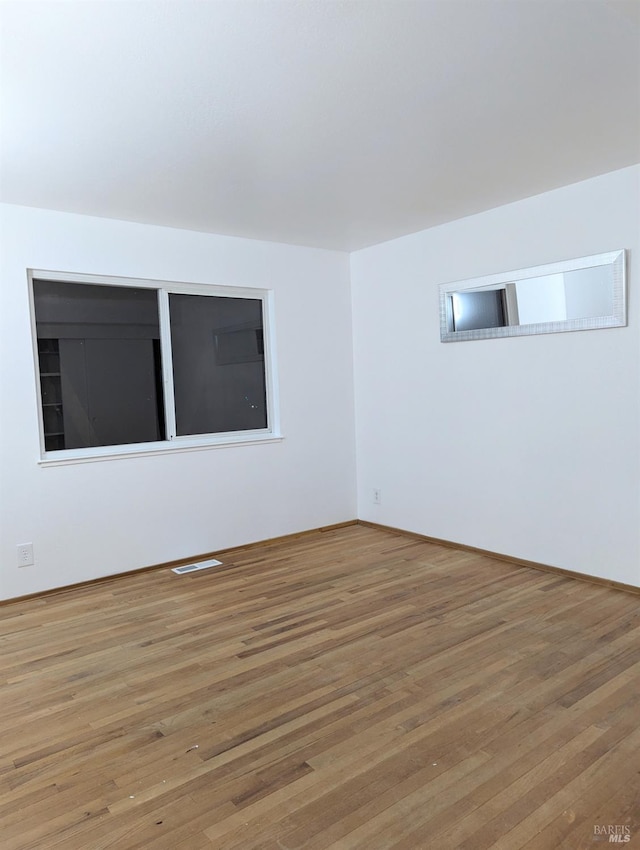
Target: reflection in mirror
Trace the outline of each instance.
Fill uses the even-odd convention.
[[[440,285],[440,310],[441,340],[444,342],[626,326],[625,252],[621,250],[604,254],[449,284]]]

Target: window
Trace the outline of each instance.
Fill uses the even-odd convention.
[[[42,446],[45,459],[68,459],[256,440],[275,437],[268,330],[269,294],[263,290],[210,287],[31,272],[33,308],[40,391]]]

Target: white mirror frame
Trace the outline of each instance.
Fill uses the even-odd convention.
[[[626,262],[625,249],[616,251],[509,272],[502,273],[440,285],[440,334],[442,342],[464,341],[528,335],[587,330],[627,326],[626,287]],[[451,298],[453,294],[470,290],[499,288],[503,285],[521,280],[579,270],[599,266],[611,266],[613,273],[613,307],[611,315],[548,322],[458,331],[452,330],[451,313]]]

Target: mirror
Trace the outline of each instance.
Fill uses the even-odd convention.
[[[625,250],[613,252],[521,270],[482,277],[440,286],[440,326],[442,342],[461,341],[625,326],[627,322],[626,311],[626,283]]]

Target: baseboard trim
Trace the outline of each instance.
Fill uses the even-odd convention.
[[[394,527],[358,519],[357,524],[407,537],[453,549],[482,555],[515,565],[534,569],[555,574],[561,576],[591,583],[634,594],[640,596],[640,587],[579,572],[519,558],[501,553],[426,535]]]
[[[198,561],[222,557],[227,553],[239,550],[244,550],[291,541],[314,534],[328,532],[359,524],[356,518],[348,521],[301,531],[210,552],[203,553],[180,559],[125,571],[115,573],[89,580],[75,583],[15,597],[0,600],[0,607],[10,603],[35,599],[42,599],[54,594],[61,594],[72,590],[102,583],[129,576],[138,575],[142,573],[168,569]]]
[[[197,561],[213,558],[223,558],[226,554],[240,550],[247,550],[304,538],[317,533],[325,533],[357,525],[374,529],[434,544],[448,548],[482,555],[514,565],[538,570],[598,585],[633,594],[640,595],[640,587],[623,583],[512,556],[391,526],[359,519],[354,519],[342,522],[301,531],[214,551],[203,553],[180,559],[112,574],[89,580],[16,597],[0,600],[0,607],[11,603],[35,599],[43,599],[54,594],[61,594],[76,589],[146,572],[168,569]]]
[[[330,532],[344,528],[354,526],[359,524],[357,518],[343,522],[279,536],[223,549],[209,555],[199,556],[196,558],[187,559],[180,563],[189,563],[194,560],[200,560],[211,557],[222,558],[225,554],[241,550],[250,550],[256,548],[287,542],[306,537],[313,534]]]

